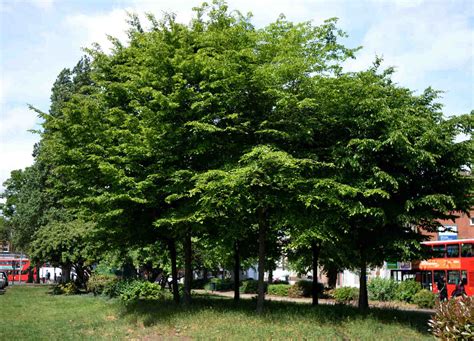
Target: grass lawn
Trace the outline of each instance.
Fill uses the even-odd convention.
[[[243,340],[250,339],[309,339],[354,340],[433,340],[427,330],[427,322],[429,315],[417,312],[409,312],[386,309],[372,309],[368,314],[361,314],[354,307],[336,306],[320,306],[313,309],[310,305],[285,302],[268,302],[266,311],[261,317],[255,314],[255,302],[246,299],[236,306],[229,298],[205,296],[195,296],[192,308],[187,309],[181,306],[175,306],[171,301],[157,302],[141,302],[126,306],[118,301],[88,295],[66,296],[53,296],[48,293],[49,287],[9,287],[5,294],[0,296],[0,340],[31,340],[46,339],[50,340],[105,339],[145,339],[150,340],[166,338]]]

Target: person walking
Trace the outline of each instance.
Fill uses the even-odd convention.
[[[443,276],[441,276],[437,283],[437,287],[439,295],[439,300],[442,301],[446,301],[448,297],[447,287],[446,278]]]
[[[50,282],[51,275],[49,271],[47,269],[46,276],[47,283],[51,283]]]
[[[460,282],[456,285],[455,289],[452,294],[452,298],[462,297],[467,296],[465,289],[465,285],[467,284],[467,280],[468,279],[464,278],[459,281]]]

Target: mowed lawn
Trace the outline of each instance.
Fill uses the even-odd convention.
[[[4,295],[0,295],[0,340],[20,340],[135,339],[155,340],[164,338],[245,340],[250,339],[309,339],[356,340],[433,340],[427,329],[428,314],[415,312],[375,309],[366,314],[362,314],[352,307],[322,305],[313,309],[310,305],[284,302],[268,302],[266,311],[261,317],[255,314],[255,302],[246,299],[236,306],[229,298],[206,296],[195,296],[192,308],[177,307],[171,301],[157,302],[141,302],[126,306],[117,300],[87,295],[65,296],[50,296],[48,287],[25,287],[10,287]]]

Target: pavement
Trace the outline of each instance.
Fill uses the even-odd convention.
[[[436,310],[432,309],[423,309],[419,308],[415,305],[401,302],[391,302],[369,301],[369,307],[376,308],[395,309],[405,311],[413,311],[425,313],[434,314]],[[293,298],[281,296],[265,295],[265,300],[269,301],[292,302],[304,304],[312,304],[312,298]],[[212,291],[197,289],[192,291],[199,294],[208,294],[225,297],[232,298],[234,297],[234,291],[227,291],[223,292],[219,291]],[[323,299],[321,298],[318,300],[319,304],[331,305],[335,305],[336,303],[334,299]],[[256,294],[245,294],[241,293],[240,295],[241,299],[251,299],[256,297]],[[358,304],[354,302],[354,307]]]

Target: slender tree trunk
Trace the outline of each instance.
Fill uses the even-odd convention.
[[[366,257],[365,252],[363,248],[361,248],[361,261],[360,278],[360,282],[359,297],[358,306],[360,310],[364,311],[368,309],[369,308],[368,303],[367,282],[366,278],[367,274],[366,272],[367,266]]]
[[[171,261],[172,275],[172,284],[173,298],[175,302],[175,303],[179,303],[180,299],[179,293],[178,282],[177,260],[176,247],[175,240],[171,238],[168,242],[168,247],[170,254]]]
[[[203,278],[206,282],[208,278],[208,270],[205,266],[203,269]]]
[[[241,269],[240,262],[240,253],[239,242],[235,240],[234,247],[234,301],[237,302],[240,300],[240,293],[239,289],[240,281],[240,267]]]
[[[335,288],[336,287],[338,271],[337,271],[336,267],[331,266],[327,271],[328,283],[328,287],[333,288]]]
[[[274,283],[273,282],[273,268],[271,267],[269,267],[268,272],[268,284]]]
[[[184,290],[184,294],[183,301],[185,305],[191,305],[191,296],[192,274],[192,253],[191,234],[188,232],[185,237],[184,245],[185,259],[185,267]]]
[[[33,268],[30,264],[30,267],[28,267],[28,274],[27,283],[33,283]]]
[[[38,262],[35,267],[36,268],[36,272],[35,283],[38,284],[40,283],[40,265]]]
[[[257,313],[262,313],[264,304],[265,294],[264,272],[265,270],[265,243],[267,228],[267,218],[266,209],[260,208],[258,211],[259,237],[258,240],[259,245],[258,258],[258,286],[257,309]]]
[[[312,293],[312,304],[313,306],[318,305],[318,297],[319,293],[318,282],[318,265],[320,249],[320,245],[314,239],[311,244],[312,254],[312,268],[313,272]]]

